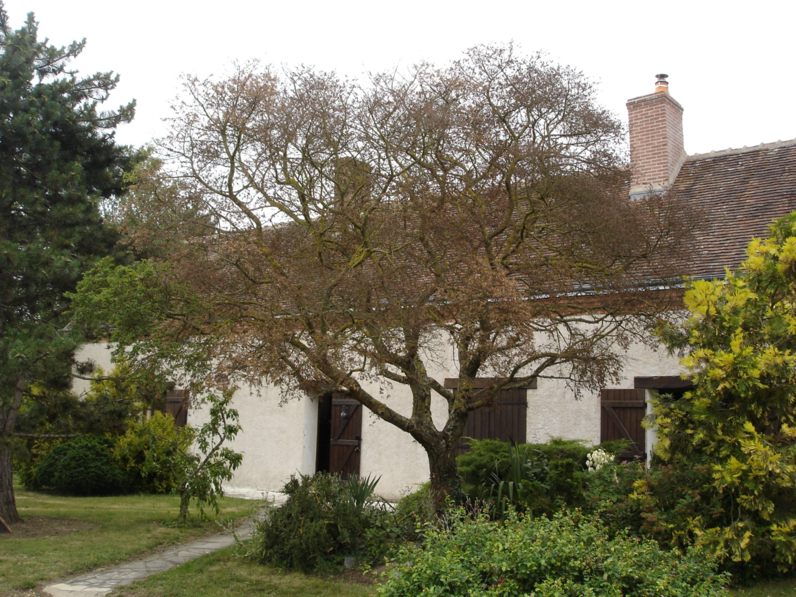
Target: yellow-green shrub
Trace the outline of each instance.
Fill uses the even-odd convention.
[[[682,363],[689,369],[696,388],[679,400],[659,399],[655,404],[658,432],[657,457],[666,465],[637,487],[637,499],[644,504],[649,528],[673,544],[694,540],[725,556],[730,566],[741,572],[772,567],[790,571],[796,563],[796,299],[796,213],[772,223],[769,238],[750,242],[747,259],[737,273],[729,274],[725,281],[692,281],[684,298],[691,315],[681,326],[662,326],[660,335],[672,350],[686,350]]]
[[[121,466],[130,475],[134,488],[139,491],[151,493],[169,493],[177,489],[180,479],[180,472],[174,466],[174,450],[189,450],[196,434],[189,426],[181,429],[176,427],[174,417],[169,414],[155,412],[152,416],[144,421],[132,423],[126,433],[117,440],[114,453]]]

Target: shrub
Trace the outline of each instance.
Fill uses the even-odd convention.
[[[636,483],[646,478],[647,474],[645,464],[640,462],[632,462],[620,464],[609,462],[598,469],[587,473],[584,494],[585,502],[584,511],[598,515],[611,534],[627,529],[636,534],[640,533],[650,535],[645,529],[644,506],[636,497]]]
[[[522,511],[531,511],[534,515],[551,514],[563,507],[588,507],[591,497],[588,493],[587,456],[595,450],[579,440],[566,440],[555,438],[544,444],[509,444],[495,440],[475,440],[470,442],[470,451],[457,459],[466,494],[472,500],[490,500],[495,504],[497,516],[504,516],[509,505]],[[602,445],[603,451],[613,453],[621,452],[626,442],[610,442]]]
[[[699,542],[727,555],[733,567],[750,570],[776,567],[786,573],[796,566],[796,346],[796,304],[793,299],[796,282],[796,212],[771,224],[769,238],[752,240],[740,270],[719,281],[695,280],[689,283],[684,299],[691,316],[679,325],[662,325],[659,332],[670,349],[687,353],[680,362],[689,369],[695,388],[677,400],[661,399],[654,403],[658,430],[657,454],[668,466],[661,477],[652,477],[641,491],[663,529],[669,528],[671,542],[678,542],[683,533],[697,537]],[[671,480],[677,481],[674,500],[667,482]]]
[[[39,484],[36,472],[39,465],[44,458],[51,452],[53,448],[68,441],[67,439],[55,438],[25,438],[24,441],[16,442],[14,446],[13,463],[15,475],[26,489],[35,491],[43,489]]]
[[[53,489],[59,492],[76,495],[105,495],[123,492],[129,483],[124,471],[119,467],[112,454],[113,441],[107,438],[90,435],[86,435],[56,446],[42,459],[36,470],[36,483],[39,487]]]
[[[176,427],[174,417],[167,413],[156,412],[145,421],[132,423],[125,435],[118,439],[114,451],[116,458],[120,465],[128,474],[135,490],[150,493],[170,493],[177,489],[179,482],[178,472],[172,465],[174,450],[189,450],[196,434],[191,428],[180,429]]]
[[[700,550],[664,552],[654,541],[637,539],[621,533],[612,539],[598,521],[579,512],[561,513],[550,519],[544,517],[533,520],[513,513],[503,522],[491,522],[485,517],[470,518],[460,511],[449,527],[430,528],[422,546],[409,545],[403,548],[396,559],[398,563],[378,592],[383,597],[414,597],[420,595],[478,596],[499,595],[508,597],[530,595],[539,597],[596,595],[632,597],[646,595],[709,596],[727,595],[725,588],[728,577],[716,573],[716,563]]]
[[[170,441],[167,451],[170,457],[168,467],[175,471],[179,481],[177,491],[180,497],[180,524],[186,524],[190,499],[195,499],[203,516],[205,507],[210,507],[217,515],[219,511],[218,499],[223,493],[222,483],[231,479],[234,471],[241,464],[243,455],[223,445],[229,440],[233,440],[241,428],[237,410],[229,407],[233,392],[229,391],[220,396],[210,395],[203,398],[208,409],[209,419],[195,432],[195,444],[191,450],[182,447],[181,439]]]
[[[398,502],[391,518],[392,531],[385,539],[388,544],[387,548],[381,549],[382,554],[393,553],[400,542],[420,540],[425,527],[439,523],[431,492],[431,485],[429,481],[419,486],[416,491],[401,498]]]
[[[431,490],[430,482],[426,482],[419,487],[416,491],[401,498],[397,504],[395,513],[400,517],[413,519],[417,523],[421,524],[434,520],[436,516]]]
[[[562,462],[568,467],[571,459],[549,463],[545,455],[526,446],[522,447],[512,443],[509,451],[508,468],[503,472],[498,464],[492,474],[489,490],[490,504],[494,504],[494,514],[503,518],[510,508],[532,512],[536,514],[552,512],[555,508],[557,495],[552,490],[550,482],[558,471],[554,469],[555,465]],[[483,487],[479,493],[485,494]]]
[[[202,515],[206,506],[218,513],[218,497],[223,494],[222,483],[232,478],[232,472],[242,463],[242,455],[225,446],[225,442],[234,438],[240,430],[238,411],[229,407],[231,395],[226,393],[221,397],[210,395],[204,399],[209,411],[209,420],[197,430],[187,426],[181,429],[176,428],[173,418],[169,414],[156,413],[149,420],[134,425],[120,441],[115,455],[132,474],[141,489],[159,492],[176,491],[180,496],[179,524],[186,524],[190,500],[195,499]]]
[[[463,490],[471,496],[481,487],[491,485],[491,477],[497,465],[504,471],[508,468],[509,444],[503,441],[486,439],[488,440],[470,440],[468,445],[469,451],[457,458],[457,466],[462,479]]]
[[[67,438],[88,434],[106,437],[116,437],[125,433],[142,412],[162,399],[164,386],[152,371],[134,371],[129,362],[120,358],[108,376],[101,368],[85,363],[77,364],[80,374],[93,376],[89,390],[86,394],[79,396],[69,390],[45,387],[37,383],[28,389],[37,399],[24,402],[14,427],[17,433],[23,433],[26,437],[15,438],[12,444],[14,471],[26,488],[34,490],[42,488],[37,485],[35,471],[38,465],[54,446],[67,442]]]
[[[340,564],[345,556],[358,556],[372,561],[380,559],[380,551],[386,548],[386,536],[395,530],[388,518],[393,514],[372,505],[359,506],[348,488],[348,484],[335,475],[318,473],[313,476],[293,477],[282,489],[289,497],[282,506],[270,510],[264,520],[258,524],[250,553],[255,559],[286,569],[297,568],[306,572],[328,570]]]

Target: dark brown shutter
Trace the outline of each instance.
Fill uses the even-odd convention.
[[[646,459],[646,436],[642,421],[646,414],[645,389],[602,389],[601,394],[601,442],[610,441],[620,439],[626,439],[632,442],[629,450],[619,456],[628,459],[633,458]]]
[[[189,403],[189,390],[171,390],[166,392],[166,412],[174,416],[176,427],[184,427],[187,423],[187,418]]]
[[[501,390],[494,406],[476,410],[469,414],[462,437],[457,446],[457,456],[467,452],[467,438],[478,439],[495,439],[508,442],[510,439],[517,443],[526,443],[527,402],[527,389],[522,389]]]

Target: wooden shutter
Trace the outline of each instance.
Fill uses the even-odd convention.
[[[166,392],[166,412],[174,416],[176,427],[184,427],[187,423],[187,418],[189,402],[189,390],[171,390]]]
[[[362,415],[362,407],[360,403],[352,399],[340,398],[333,394],[331,409],[331,431],[329,461],[329,471],[340,475],[343,479],[347,479],[353,475],[359,475],[360,469],[360,458]]]
[[[631,458],[646,459],[646,436],[642,421],[646,414],[645,389],[603,389],[601,393],[601,442],[622,439],[626,439],[632,442],[629,450],[619,456],[622,458]]]
[[[457,446],[457,455],[464,454],[468,450],[466,438],[479,439],[495,439],[508,442],[510,439],[517,443],[526,443],[527,403],[527,390],[523,388],[500,391],[496,404],[491,407],[479,409],[470,413],[462,437]]]

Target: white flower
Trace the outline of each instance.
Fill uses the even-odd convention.
[[[592,472],[600,470],[605,465],[613,461],[614,455],[606,452],[601,447],[588,454],[586,461],[588,471]]]

